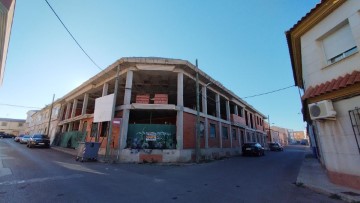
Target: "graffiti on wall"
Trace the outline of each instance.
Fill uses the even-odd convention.
[[[127,142],[127,147],[133,149],[176,149],[176,125],[148,124],[129,124]]]

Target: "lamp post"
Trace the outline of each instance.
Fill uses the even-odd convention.
[[[52,111],[54,102],[55,94],[53,94],[53,97],[50,109],[50,114],[48,124],[47,132],[44,133],[46,133],[48,137],[50,137],[49,133],[50,135],[50,126],[52,114]]]
[[[196,107],[197,111],[196,124],[196,145],[195,149],[196,163],[199,163],[200,161],[200,125],[200,113],[199,106],[200,108],[199,93],[199,80],[198,65],[198,61],[196,58]]]

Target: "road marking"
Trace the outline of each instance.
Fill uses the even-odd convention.
[[[38,178],[23,180],[16,180],[10,181],[0,182],[0,186],[4,186],[15,185],[19,184],[30,183],[43,182],[48,181],[63,180],[75,178],[80,178],[84,176],[80,174],[72,174],[74,175],[62,176],[56,176],[50,177]]]
[[[166,181],[164,179],[154,178],[154,182],[156,183],[160,183]]]
[[[6,155],[1,155],[0,158],[0,177],[8,175],[12,175],[12,170],[11,172],[10,168],[5,168],[3,165],[3,160],[6,159],[12,159],[14,158]],[[1,154],[6,154],[2,152],[4,151],[2,150],[5,150],[9,148],[10,147],[0,147]]]
[[[98,174],[103,175],[109,175],[89,168],[85,167],[81,165],[76,164],[72,164],[63,162],[53,161],[58,164],[59,164],[59,165],[72,170],[82,171],[85,172]]]

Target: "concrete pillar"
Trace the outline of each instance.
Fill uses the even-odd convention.
[[[131,93],[133,77],[133,71],[129,70],[127,73],[126,80],[125,90],[124,99],[124,105],[126,105],[130,104],[131,100]]]
[[[226,115],[227,121],[230,121],[230,103],[227,99],[226,104]]]
[[[128,131],[128,127],[130,111],[129,107],[125,106],[125,108],[123,111],[123,116],[121,126],[121,130],[119,139],[120,145],[120,149],[124,149],[126,146],[127,135]],[[133,77],[133,71],[129,70],[128,70],[126,78],[125,92],[124,97],[124,105],[130,105],[131,99],[131,93]]]
[[[216,94],[216,112],[217,118],[221,119],[219,118],[221,118],[220,105],[220,95],[218,94]],[[218,121],[219,131],[219,136],[220,148],[222,148],[222,122],[220,121]]]
[[[208,114],[207,111],[207,89],[206,87],[202,87],[202,106],[203,112],[206,116]],[[205,137],[205,148],[208,148],[208,142],[209,132],[208,128],[209,122],[208,124],[208,119],[209,118],[205,117],[204,127],[205,127],[204,131]]]
[[[102,96],[104,96],[108,95],[108,90],[109,84],[108,83],[104,83],[103,87]]]
[[[82,113],[80,114],[85,115],[86,113],[88,103],[89,95],[88,93],[85,93],[83,103],[82,109]]]
[[[216,116],[217,118],[221,118],[220,111],[220,95],[218,94],[215,95],[216,107]]]
[[[239,115],[238,108],[238,106],[236,104],[234,110],[235,111],[235,115]]]
[[[65,117],[65,119],[69,119],[70,113],[70,111],[71,103],[67,103]]]
[[[177,113],[176,130],[176,134],[177,144],[176,148],[179,149],[183,149],[183,126],[184,114],[183,110],[184,106],[183,95],[183,72],[179,72],[178,74],[177,87],[177,106],[179,109]]]
[[[74,99],[73,104],[71,115],[71,118],[75,117],[77,107],[78,101],[77,99]]]
[[[68,126],[68,131],[67,129],[68,132],[72,131],[73,123],[69,123]]]
[[[59,120],[64,120],[65,118],[63,116],[64,110],[65,112],[65,107],[62,105],[61,104],[59,115],[58,116]]]
[[[67,128],[67,127],[65,123],[62,127],[61,131],[62,133],[66,132]]]
[[[226,101],[226,111],[227,121],[230,121],[230,103],[227,99]],[[229,132],[230,146],[232,149],[232,138],[233,140],[232,133],[232,127],[230,123],[229,129],[230,133]]]

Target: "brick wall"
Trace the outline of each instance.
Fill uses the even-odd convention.
[[[226,124],[222,124],[223,127],[227,127],[228,134],[228,138],[227,139],[223,139],[222,137],[222,147],[225,148],[231,148],[231,142],[230,138],[231,140],[230,129],[230,125]]]
[[[232,126],[232,129],[236,129],[236,136],[235,134],[236,138],[233,137],[232,146],[235,147],[239,147],[240,132],[240,129],[236,127]]]
[[[196,141],[195,136],[196,138],[196,115],[191,114],[184,112],[184,127],[183,132],[183,148],[186,149],[194,149],[195,147]],[[200,147],[203,148],[205,147],[205,137],[200,137]],[[204,122],[204,119],[200,117],[200,121]]]
[[[220,143],[219,139],[220,133],[218,123],[217,121],[211,120],[209,118],[208,122],[209,121],[208,131],[209,133],[208,144],[209,148],[218,148],[220,147]],[[210,135],[210,124],[214,124],[216,128],[216,136],[215,138],[211,138]]]

